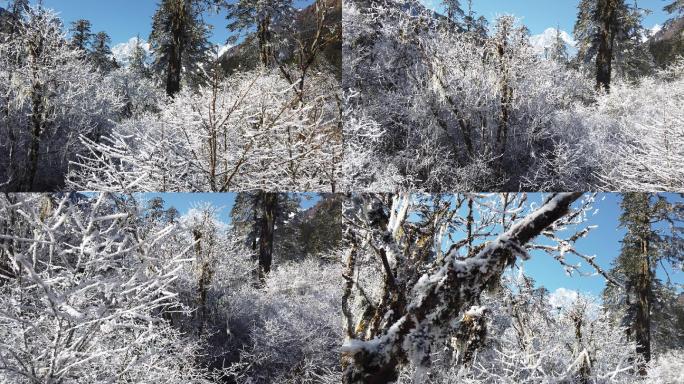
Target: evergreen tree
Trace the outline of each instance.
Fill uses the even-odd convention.
[[[180,91],[182,76],[189,77],[191,83],[207,58],[208,40],[210,28],[202,19],[202,15],[208,3],[206,0],[162,0],[153,18],[153,25],[151,34],[149,39],[154,56],[153,69],[165,79],[166,93],[171,97]]]
[[[22,18],[23,15],[29,7],[29,0],[13,0],[15,1],[10,1],[8,5],[8,9],[14,16],[18,18]]]
[[[257,0],[240,0],[226,5],[228,13],[227,19],[229,20],[228,29],[233,32],[238,31],[245,31],[250,29],[256,27],[261,63],[267,66],[272,65],[272,58],[275,52],[274,43],[278,40],[279,36],[282,32],[284,21],[290,19],[293,11],[292,6],[292,0],[273,0],[269,1]],[[238,39],[238,35],[235,35],[229,39],[229,43],[233,43]]]
[[[244,245],[253,252],[257,260],[257,273],[259,283],[263,282],[266,276],[270,271],[275,253],[291,258],[291,254],[297,252],[287,245],[290,239],[297,239],[290,232],[290,228],[286,225],[297,212],[299,205],[299,199],[292,195],[261,191],[244,192],[237,195],[235,203],[231,211],[232,230],[235,236],[244,238]]]
[[[106,32],[100,31],[93,38],[92,47],[92,51],[90,55],[91,59],[95,66],[105,73],[109,72],[117,66],[111,57],[112,53],[110,46],[112,40]]]
[[[130,63],[130,68],[134,71],[146,77],[150,74],[147,67],[147,53],[143,47],[139,36],[136,37],[136,43],[132,55]]]
[[[684,206],[680,203],[672,203],[663,196],[643,193],[628,193],[623,196],[621,204],[622,212],[619,225],[627,231],[622,242],[622,249],[611,271],[611,275],[624,284],[616,300],[616,287],[607,287],[604,293],[608,307],[623,312],[623,325],[627,326],[627,336],[634,339],[637,345],[636,352],[643,357],[644,362],[640,367],[640,374],[646,375],[646,363],[650,361],[652,356],[652,332],[655,327],[653,315],[654,303],[661,303],[659,292],[664,292],[657,288],[662,285],[656,276],[656,268],[666,262],[681,263],[684,256],[680,234],[683,228],[679,226],[684,219]],[[662,224],[670,224],[669,228]]]
[[[442,4],[444,7],[447,18],[451,27],[457,30],[460,30],[464,28],[463,22],[464,22],[465,13],[462,8],[459,0],[442,0]]]
[[[639,8],[636,0],[635,0],[632,7],[630,7],[624,17],[625,32],[625,37],[623,41],[616,45],[615,58],[616,62],[617,76],[624,79],[637,79],[641,77],[652,73],[654,66],[654,60],[649,50],[648,44],[643,43],[644,36],[647,36],[647,31],[643,26],[643,19],[648,11]]]
[[[670,14],[675,15],[677,15],[674,17],[678,17],[684,15],[684,0],[674,0],[673,2],[664,7],[664,10]],[[667,22],[671,22],[673,20],[671,20]]]
[[[553,44],[552,45],[549,50],[549,59],[556,61],[562,64],[564,64],[568,62],[569,55],[568,55],[566,43],[562,38],[561,32],[559,27],[557,27],[555,32],[556,32]]]
[[[85,52],[87,52],[89,48],[90,43],[94,36],[91,31],[92,25],[90,21],[85,19],[80,19],[73,22],[71,27],[72,37],[71,42],[72,46]]]
[[[487,19],[483,16],[476,17],[476,14],[473,8],[473,0],[468,0],[468,11],[466,15],[464,15],[463,21],[464,28],[466,32],[473,35],[479,39],[483,40],[487,37],[488,33],[488,23]]]
[[[630,47],[640,38],[642,30],[640,12],[636,6],[632,7],[626,4],[625,0],[581,0],[577,19],[574,29],[574,33],[579,47],[578,59],[585,63],[594,62],[596,69],[596,88],[609,91],[615,62],[617,58],[619,63],[626,63],[635,55],[641,53]]]

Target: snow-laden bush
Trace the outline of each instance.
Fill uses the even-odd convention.
[[[112,88],[121,99],[124,104],[120,114],[125,117],[138,116],[146,112],[158,112],[159,108],[166,102],[166,95],[164,91],[158,87],[156,83],[139,72],[129,68],[119,68],[107,74],[103,87],[107,87]]]
[[[657,357],[648,365],[648,377],[646,381],[647,383],[672,384],[684,382],[684,351],[680,350],[672,350]]]
[[[340,381],[339,362],[339,347],[342,337],[342,333],[339,310],[340,306],[341,272],[339,266],[310,259],[301,262],[293,262],[278,266],[268,276],[265,287],[259,290],[246,286],[230,294],[225,302],[230,311],[229,326],[248,331],[248,339],[244,340],[238,361],[230,368],[237,382],[254,383],[336,383]]]
[[[63,32],[61,20],[53,12],[40,7],[31,7],[26,11],[25,20],[15,22],[16,34],[4,41],[0,38],[0,190],[34,191],[57,188],[63,184],[69,161],[75,160],[77,155],[83,151],[79,138],[84,137],[94,141],[109,133],[112,119],[116,117],[122,106],[122,99],[106,83],[102,74],[97,71],[81,52],[69,45]]]
[[[271,190],[334,190],[339,177],[342,148],[338,105],[335,101],[335,80],[321,74],[309,80],[317,86],[302,101],[294,91],[297,84],[291,85],[276,71],[259,70],[233,75],[214,86],[205,86],[196,91],[184,90],[168,103],[160,105],[161,112],[143,114],[119,123],[110,135],[98,142],[82,136],[82,142],[89,153],[73,163],[68,183],[72,189],[86,190],[221,191],[250,190],[256,188]]]
[[[360,12],[353,2],[346,8],[343,21],[345,61],[343,87],[349,96],[346,104],[345,139],[361,141],[364,130],[360,125],[370,121],[377,125],[382,136],[370,142],[367,148],[357,147],[349,157],[354,159],[357,153],[371,153],[377,158],[373,162],[398,169],[401,187],[428,191],[517,189],[540,178],[535,175],[537,159],[554,157],[554,145],[569,133],[556,129],[555,111],[564,110],[592,95],[590,82],[554,61],[541,60],[530,45],[526,30],[511,16],[498,18],[490,37],[452,31],[415,1],[386,0]],[[348,184],[356,189],[367,190],[377,180],[387,179],[379,168],[377,176],[357,171],[346,175]],[[395,188],[390,184],[381,190],[391,191]]]
[[[99,194],[92,197],[77,195],[54,196],[46,195],[9,195],[0,199],[0,350],[0,381],[16,383],[90,383],[114,381],[131,382],[204,383],[204,371],[193,363],[199,356],[199,345],[171,325],[163,310],[170,307],[182,312],[174,285],[188,256],[170,246],[177,231],[174,226],[144,226],[139,221],[140,211],[120,197]]]
[[[607,124],[595,124],[594,135],[589,136],[594,143],[599,143],[597,157],[601,160],[598,172],[607,189],[626,191],[669,191],[682,190],[684,186],[684,170],[681,166],[684,162],[684,92],[684,76],[680,75],[676,78],[668,81],[650,77],[642,79],[639,85],[620,84],[613,87],[611,93],[599,99],[595,118],[608,120]]]

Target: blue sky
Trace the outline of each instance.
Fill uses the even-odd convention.
[[[598,227],[592,230],[587,237],[580,239],[576,244],[576,249],[586,255],[597,255],[595,260],[603,269],[609,269],[613,260],[619,255],[621,247],[621,241],[625,233],[624,228],[618,228],[621,211],[620,206],[621,198],[619,194],[609,193],[607,194],[598,194],[594,206],[599,211],[588,217],[587,225],[594,225]],[[564,288],[599,296],[605,285],[603,277],[599,275],[589,276],[582,276],[575,274],[568,276],[558,262],[548,255],[540,252],[532,253],[531,259],[524,262],[523,266],[526,273],[535,279],[538,285],[542,285],[552,292],[559,288]],[[684,273],[680,271],[673,271],[668,265],[668,272],[673,282],[684,285]],[[567,261],[572,264],[582,260],[569,254]],[[668,198],[672,201],[682,201],[682,199],[673,194],[667,194]],[[660,267],[656,274],[665,281],[666,275]],[[592,268],[583,262],[584,272],[591,272]]]
[[[473,7],[478,15],[484,15],[491,23],[498,15],[507,14],[512,14],[522,19],[523,23],[528,26],[532,34],[541,34],[545,29],[559,26],[561,30],[571,33],[575,22],[579,0],[473,0]],[[654,11],[644,21],[645,27],[650,28],[657,24],[661,25],[670,17],[662,9],[671,1],[657,0],[638,0],[639,7]],[[419,0],[427,6],[436,10],[440,9],[442,0]],[[462,6],[467,8],[467,0],[462,0]]]
[[[157,7],[158,0],[43,0],[45,7],[50,8],[58,12],[68,27],[72,21],[79,19],[89,19],[93,26],[93,32],[104,31],[112,37],[112,45],[125,42],[139,34],[142,40],[147,40],[151,29],[152,17]],[[205,19],[209,24],[215,26],[211,42],[217,45],[224,45],[230,33],[226,27],[225,10],[218,14],[206,14]],[[295,0],[295,6],[300,7],[310,4],[313,0]],[[0,6],[4,7],[8,4],[8,0],[0,0]],[[31,0],[32,5],[38,2],[35,0]]]

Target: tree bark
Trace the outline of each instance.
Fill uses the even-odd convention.
[[[271,192],[261,192],[261,214],[259,236],[259,257],[258,261],[259,275],[260,282],[264,282],[266,276],[271,270],[273,248],[275,221],[277,213],[277,205],[278,197],[277,193]]]
[[[566,215],[569,211],[571,204],[580,197],[582,193],[556,193],[538,209],[490,243],[474,256],[464,261],[455,259],[455,255],[448,254],[443,265],[425,276],[427,282],[409,303],[403,309],[404,315],[378,337],[369,341],[352,340],[344,345],[342,359],[344,367],[343,382],[348,384],[355,383],[387,383],[397,380],[399,367],[408,361],[408,348],[420,351],[422,356],[429,357],[431,345],[445,338],[444,332],[433,331],[457,318],[460,312],[474,303],[483,289],[493,279],[498,279],[505,268],[524,252],[524,246],[557,220]],[[427,360],[413,363],[427,364]]]
[[[183,31],[185,27],[186,16],[185,11],[185,0],[179,0],[177,4],[178,8],[173,18],[171,36],[172,34],[172,41],[170,48],[169,60],[167,68],[167,72],[166,91],[168,96],[172,97],[180,91],[181,74],[182,66],[182,57],[184,49],[183,42]]]
[[[645,361],[639,365],[639,372],[642,376],[647,374],[646,365],[651,359],[651,337],[650,333],[651,323],[650,313],[651,305],[650,301],[652,280],[650,262],[650,258],[648,254],[649,248],[649,240],[642,240],[642,248],[643,254],[637,277],[636,290],[637,297],[636,308],[636,314],[634,328],[634,332],[636,344],[636,352],[642,356]]]
[[[599,41],[598,50],[596,60],[596,86],[597,90],[603,89],[607,92],[610,92],[610,87],[612,72],[612,64],[613,50],[615,35],[615,29],[617,5],[617,0],[606,0],[598,3],[600,7],[599,12],[601,16],[600,22]]]

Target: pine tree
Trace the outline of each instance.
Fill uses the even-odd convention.
[[[171,97],[180,91],[182,76],[189,77],[191,82],[207,58],[209,27],[201,17],[208,2],[204,0],[162,0],[154,16],[152,31],[149,39],[154,56],[154,70],[165,78],[166,93]]]
[[[468,0],[468,11],[464,18],[463,24],[466,32],[472,35],[481,40],[487,39],[488,31],[488,23],[487,19],[483,16],[476,17],[476,14],[473,8],[473,0]]]
[[[133,71],[138,73],[146,77],[150,74],[147,67],[147,53],[143,47],[139,36],[136,37],[136,43],[132,55],[130,63],[130,67]]]
[[[255,0],[241,0],[225,5],[228,12],[227,18],[229,22],[228,29],[233,32],[238,31],[245,31],[250,29],[256,27],[261,63],[267,66],[272,65],[272,58],[275,52],[274,44],[277,39],[285,21],[290,19],[293,11],[292,6],[292,0],[273,0],[269,1]],[[228,42],[233,43],[239,38],[236,34]]]
[[[566,44],[562,37],[561,32],[559,27],[557,27],[555,36],[554,41],[549,51],[549,59],[556,61],[562,64],[567,63],[569,57]]]
[[[90,21],[85,19],[79,19],[79,20],[72,22],[72,26],[71,30],[72,34],[71,44],[76,48],[82,51],[87,52],[89,48],[90,43],[94,36],[91,31],[92,25]]]
[[[638,34],[641,27],[639,18],[634,19],[634,8],[630,8],[624,0],[582,0],[578,6],[579,10],[574,32],[579,45],[578,59],[586,63],[594,61],[596,68],[596,88],[610,91],[610,84],[612,79],[614,62],[619,53],[628,51],[627,47],[635,34]]]
[[[13,0],[15,1],[10,0],[8,3],[7,9],[14,19],[19,21],[24,20],[24,17],[28,10],[30,5],[29,0]]]
[[[647,35],[647,31],[643,26],[643,20],[645,15],[648,11],[640,9],[636,0],[624,16],[624,29],[625,37],[623,41],[616,45],[615,56],[615,66],[617,70],[616,75],[621,78],[633,80],[648,74],[652,73],[654,66],[654,60],[649,50],[648,44],[646,44],[641,40]]]
[[[450,25],[453,29],[458,30],[462,30],[464,27],[463,23],[464,21],[465,13],[462,8],[459,0],[442,0],[442,4],[444,7],[447,18]]]
[[[274,253],[274,249],[282,254],[294,251],[288,247],[281,247],[284,235],[288,232],[285,225],[299,205],[299,199],[289,195],[263,191],[244,192],[237,195],[235,203],[231,211],[232,230],[235,236],[244,238],[244,245],[253,251],[257,260],[257,280],[260,285],[271,270]]]
[[[100,31],[93,37],[92,50],[90,57],[95,66],[105,73],[109,72],[116,67],[116,63],[111,58],[112,52],[110,47],[111,39],[106,32]]]
[[[650,361],[652,356],[653,304],[660,301],[657,297],[657,288],[660,284],[656,276],[656,268],[666,262],[676,263],[683,261],[682,242],[679,233],[682,228],[677,226],[684,218],[683,204],[669,202],[664,196],[644,193],[628,193],[623,196],[621,204],[622,212],[619,225],[627,231],[623,240],[621,253],[615,261],[610,274],[623,282],[624,286],[622,292],[624,299],[614,299],[606,301],[614,308],[621,308],[624,312],[623,325],[628,326],[627,336],[636,340],[636,352],[644,358],[640,368],[640,374],[646,375],[646,363]],[[604,297],[615,296],[615,287],[608,287],[604,292]],[[662,226],[663,223],[669,223],[673,226],[665,231]]]
[[[678,16],[680,16],[684,14],[684,0],[674,0],[673,2],[664,7],[664,10],[670,14],[675,14]]]

